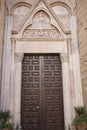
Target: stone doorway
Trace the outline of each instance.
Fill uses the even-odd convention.
[[[60,55],[58,54],[46,54],[42,55],[38,54],[25,54],[23,59],[22,68],[22,83],[21,102],[21,125],[23,129],[28,130],[64,130],[64,121],[63,102],[63,97],[62,78],[62,70],[61,66]]]

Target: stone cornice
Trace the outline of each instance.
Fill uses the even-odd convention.
[[[13,38],[17,41],[64,41],[68,39],[66,38],[54,38],[56,39],[52,38],[47,39],[49,38]]]

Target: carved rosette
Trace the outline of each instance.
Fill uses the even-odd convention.
[[[15,62],[21,63],[23,59],[24,55],[24,53],[15,53]]]
[[[62,64],[63,63],[67,63],[69,61],[69,57],[68,53],[61,53],[60,56]]]

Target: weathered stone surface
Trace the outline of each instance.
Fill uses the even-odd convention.
[[[3,43],[4,37],[3,33],[4,35],[4,0],[0,0],[0,94],[1,92],[1,80],[2,74],[1,76],[2,72],[2,55],[3,57],[2,53]],[[1,97],[1,96],[0,95],[0,97]],[[1,101],[1,100],[0,99],[0,101]]]
[[[65,120],[66,130],[68,129],[68,124],[72,124],[71,123],[73,119],[74,115],[73,107],[76,105],[83,105],[83,99],[84,96],[84,102],[87,106],[86,94],[87,96],[87,42],[86,44],[87,38],[87,0],[82,0],[84,1],[77,0],[77,8],[78,20],[76,24],[76,8],[75,10],[76,5],[75,0],[41,0],[43,1],[37,0],[6,0],[5,7],[6,5],[7,12],[5,12],[6,16],[5,18],[6,22],[6,24],[5,25],[4,23],[4,0],[0,0],[0,27],[1,25],[0,32],[0,71],[1,69],[2,46],[4,40],[4,47],[3,45],[4,51],[4,55],[5,53],[3,60],[4,60],[3,69],[3,80],[2,85],[3,89],[2,98],[2,108],[5,109],[10,109],[11,112],[14,116],[14,121],[20,123],[20,106],[21,98],[20,100],[21,90],[21,65],[20,58],[22,61],[23,54],[26,53],[60,53],[61,57],[62,66],[63,74],[63,80],[64,102]],[[80,80],[80,74],[79,57],[78,50],[77,29],[77,23],[78,25],[79,47],[80,51],[81,69],[82,78],[83,92],[83,96],[82,98],[82,88]],[[4,24],[5,28],[5,33],[6,35],[4,39]],[[71,128],[74,129],[74,127]]]
[[[77,20],[78,27],[78,31],[79,45],[80,59],[81,74],[82,80],[83,94],[84,99],[84,103],[86,106],[87,108],[87,0],[84,0],[80,1],[82,0],[77,0],[77,8],[78,22]]]

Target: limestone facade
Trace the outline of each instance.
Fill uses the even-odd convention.
[[[3,64],[2,79],[1,100],[1,109],[5,110],[9,109],[14,118],[13,119],[13,120],[16,125],[18,121],[19,125],[20,125],[21,109],[21,70],[23,57],[25,53],[37,53],[39,54],[44,53],[42,54],[49,53],[59,53],[61,58],[62,66],[62,71],[63,89],[64,111],[64,113],[65,129],[68,130],[68,125],[70,124],[71,126],[74,116],[74,106],[83,105],[82,87],[81,84],[80,66],[79,59],[78,45],[77,30],[76,4],[74,0],[6,0],[6,4],[5,27],[3,51]]]
[[[79,44],[80,58],[81,75],[82,79],[82,85],[83,91],[84,103],[86,106],[87,108],[87,1],[85,0],[82,1],[78,0],[77,1],[77,8],[78,22],[77,20],[78,28],[78,32]]]
[[[1,93],[1,84],[2,80],[1,82],[2,74],[2,59],[3,61],[2,57],[4,55],[2,53],[4,40],[4,8],[5,10],[4,5],[4,0],[3,1],[1,0],[0,3],[0,27],[1,25],[0,30],[0,95]]]

